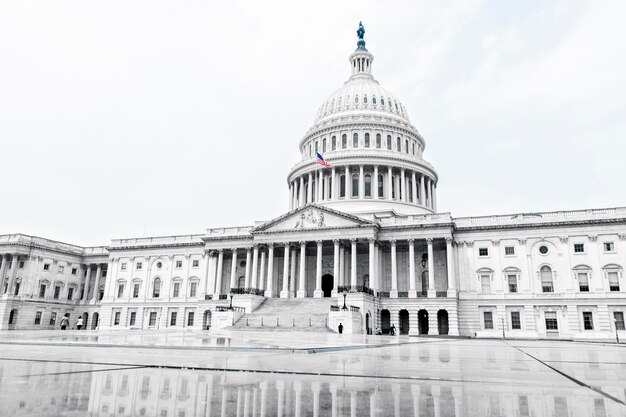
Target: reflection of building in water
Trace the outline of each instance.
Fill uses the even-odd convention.
[[[234,294],[234,304],[250,311],[263,302],[265,312],[254,312],[243,321],[255,326],[287,320],[304,327],[309,321],[296,321],[293,298],[321,299],[348,292],[348,302],[360,312],[345,330],[370,334],[376,327],[386,334],[393,325],[402,334],[441,334],[500,337],[504,331],[517,337],[608,338],[625,329],[626,297],[623,268],[626,263],[626,208],[618,208],[457,218],[437,208],[438,173],[424,158],[426,140],[411,122],[406,107],[372,77],[373,56],[361,38],[350,58],[350,78],[321,104],[313,124],[298,143],[301,158],[288,173],[288,211],[274,219],[249,226],[212,228],[201,234],[145,238],[114,239],[107,248],[84,248],[21,235],[0,236],[2,297],[0,301],[0,328],[55,328],[62,313],[85,314],[87,327],[159,329],[211,327],[215,310],[229,304],[228,294]],[[300,318],[314,318],[317,326],[328,317],[329,303],[310,304]],[[315,162],[317,152],[333,165],[325,169]]]

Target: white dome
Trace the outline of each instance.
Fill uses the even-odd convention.
[[[346,113],[352,113],[357,112],[360,114],[367,113],[391,115],[401,118],[410,123],[406,110],[400,101],[392,94],[385,89],[375,80],[370,75],[350,78],[346,83],[327,98],[322,104],[318,112],[315,122],[316,124],[326,118],[332,117]]]

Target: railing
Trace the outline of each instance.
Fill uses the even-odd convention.
[[[245,309],[244,307],[232,306],[216,306],[215,312],[220,312],[235,311],[245,313]]]
[[[401,291],[399,292],[398,293],[398,298],[408,298],[408,291]]]
[[[336,305],[331,305],[330,307],[330,311],[340,311],[340,307]]]
[[[338,293],[342,293],[346,292],[351,293],[364,293],[369,295],[374,296],[375,294],[374,290],[366,286],[360,285],[355,286],[349,285],[351,286],[338,286]]]
[[[389,298],[390,296],[390,292],[388,291],[379,291],[378,294],[379,297],[384,298]]]
[[[426,298],[427,296],[427,291],[418,291],[417,293],[417,297],[420,298]]]
[[[213,299],[213,295],[211,294],[205,294],[205,300],[211,300]]]
[[[281,327],[328,327],[328,319],[319,317],[300,317],[296,318],[292,317],[266,316],[260,317],[251,316],[249,317],[244,317],[239,321],[237,322],[236,326],[241,327],[266,327],[270,328]]]
[[[356,306],[350,306],[350,311],[355,312],[360,312],[360,307]]]
[[[231,288],[230,292],[234,295],[241,295],[246,294],[262,296],[264,295],[264,290],[263,290],[256,288]]]
[[[447,296],[447,291],[436,291],[436,297],[439,298],[446,298]]]
[[[221,300],[227,300],[228,298],[228,294],[220,294],[218,299]]]

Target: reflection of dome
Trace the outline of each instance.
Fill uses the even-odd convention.
[[[422,158],[426,142],[414,126],[410,123],[406,109],[396,97],[379,85],[372,75],[373,56],[365,47],[362,25],[358,30],[359,39],[356,50],[350,55],[351,75],[347,82],[325,100],[319,110],[314,123],[299,143],[302,160],[293,167],[288,177],[291,209],[312,203],[330,207],[347,213],[363,215],[420,214],[436,212],[436,194],[437,174],[432,166]],[[321,167],[315,161],[318,152],[332,165],[331,169]]]

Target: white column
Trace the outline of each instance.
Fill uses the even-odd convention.
[[[8,262],[8,255],[3,253],[0,257],[1,262],[2,262],[0,266],[0,285],[3,285],[5,277],[6,271],[6,266]],[[11,291],[10,290],[7,286],[7,293]],[[4,292],[3,289],[0,291]]]
[[[260,290],[264,290],[265,278],[265,271],[266,257],[266,253],[267,252],[263,251],[261,252],[260,269],[258,283],[258,287]]]
[[[318,170],[317,178],[318,176],[317,185],[317,202],[321,202],[323,199],[323,195],[322,178],[323,178],[322,174],[322,170]]]
[[[432,190],[431,194],[432,198],[432,208],[434,212],[437,212],[436,190],[436,186],[434,182],[432,182]]]
[[[398,290],[397,267],[397,261],[396,244],[396,240],[391,240],[391,269],[392,287],[390,293],[390,298],[398,298]]]
[[[415,265],[415,253],[414,240],[409,238],[409,282],[410,287],[409,290],[409,298],[416,298],[417,296],[416,286]]]
[[[304,185],[304,177],[302,176],[300,176],[299,181],[300,186],[299,193],[299,202],[298,206],[302,206],[305,204]]]
[[[380,260],[379,253],[380,249],[378,244],[379,243],[375,242],[375,248],[374,246],[375,256],[375,280],[372,288],[376,291],[380,291],[381,287],[380,283],[381,279],[380,268]]]
[[[453,243],[452,238],[446,238],[446,246],[447,268],[448,292],[448,296],[455,296],[456,291],[455,288],[454,260],[453,251]]]
[[[307,199],[306,203],[309,204],[311,203],[312,191],[312,175],[309,171],[308,176],[308,180],[307,195]]]
[[[395,195],[395,200],[400,201],[400,191],[399,178],[397,175],[394,179],[394,187],[396,192]]]
[[[426,202],[425,197],[426,199],[425,192],[425,178],[423,174],[421,175],[420,176],[420,196],[419,194],[420,199],[419,204],[423,206],[425,206]]]
[[[232,288],[236,288],[237,286],[236,267],[237,269],[237,249],[235,248],[233,249],[232,250],[231,271],[230,282],[230,287]]]
[[[259,252],[258,245],[256,244],[254,245],[253,246],[253,258],[252,262],[251,283],[251,288],[257,288],[258,266],[258,256]]]
[[[351,239],[351,280],[350,285],[352,286],[356,286],[357,284],[357,244],[356,239]]]
[[[387,184],[387,188],[386,192],[387,196],[387,200],[392,200],[392,182],[393,178],[392,171],[392,167],[390,166],[388,167]]]
[[[331,199],[332,201],[337,200],[337,180],[336,169],[333,165],[331,179],[332,177],[331,186]]]
[[[246,248],[246,259],[245,280],[245,288],[250,288],[251,279],[251,248]]]
[[[344,277],[345,273],[345,249],[344,247],[340,245],[340,247],[339,252],[340,250],[339,259],[339,285],[341,286],[345,286],[345,281]]]
[[[361,164],[359,167],[359,199],[363,199],[364,197],[364,166]]]
[[[90,285],[91,265],[88,265],[88,268],[86,272],[86,275],[84,287],[84,293],[82,298],[83,302],[88,300],[88,295],[90,287]],[[10,276],[14,275],[13,274],[13,271],[16,265],[16,256],[14,256],[11,268]],[[54,285],[53,280],[51,280],[50,285]],[[131,267],[132,269],[132,264]]]
[[[369,282],[368,287],[373,288],[376,280],[375,257],[375,239],[370,237],[369,242]]]
[[[219,299],[219,295],[220,295],[222,291],[223,259],[223,249],[219,249],[218,251],[217,270],[216,274],[215,293],[214,299]]]
[[[323,242],[320,240],[316,241],[317,246],[316,269],[316,287],[314,291],[314,298],[322,298],[323,294],[321,286],[322,276],[322,256]]]
[[[428,251],[428,278],[429,284],[428,293],[428,297],[436,297],[436,293],[434,275],[434,258],[433,241],[432,237],[427,239]]]
[[[280,293],[280,298],[288,298],[289,296],[288,284],[289,274],[289,255],[290,247],[288,242],[284,242],[284,253],[283,272],[283,276],[282,289]]]
[[[208,254],[209,257],[208,262],[208,266],[207,289],[207,294],[213,295],[215,292],[215,284],[216,262],[214,255],[215,251],[209,251]],[[164,280],[160,285],[167,285]],[[172,262],[172,258],[170,258],[170,262]]]
[[[306,276],[305,278],[306,270],[305,268],[306,264],[306,242],[300,241],[300,260],[299,281],[299,285],[297,293],[297,298],[306,298]]]
[[[379,199],[378,190],[379,186],[378,179],[378,165],[374,165],[374,171],[373,186],[372,195],[374,199]]]
[[[267,275],[265,291],[265,297],[273,298],[273,267],[274,247],[273,243],[268,243],[268,260]]]
[[[339,240],[336,239],[332,241],[334,246],[333,267],[333,285],[332,296],[336,295],[338,291],[338,285],[340,266],[340,253]]]
[[[352,183],[349,166],[345,166],[345,179],[346,181],[345,186],[346,194],[345,198],[348,199],[352,197]]]
[[[405,171],[403,167],[401,170],[401,180],[400,178],[401,184],[401,201],[405,202],[407,201],[406,192],[406,184]]]
[[[297,256],[297,252],[298,251],[294,250],[291,252],[290,271],[288,288],[289,292],[289,297],[293,298],[295,296],[296,280],[296,274]]]
[[[416,177],[415,171],[412,171],[411,176],[411,187],[412,203],[416,205],[418,204],[417,194],[417,190]]]
[[[432,179],[428,178],[426,180],[426,192],[427,204],[428,208],[432,208],[432,196],[431,192],[432,188],[431,187],[431,180]]]
[[[101,277],[102,268],[101,264],[97,264],[97,268],[94,287],[92,300],[97,303],[97,297],[99,284]]]
[[[293,209],[294,195],[294,185],[292,181],[289,186],[289,210],[291,210]]]

